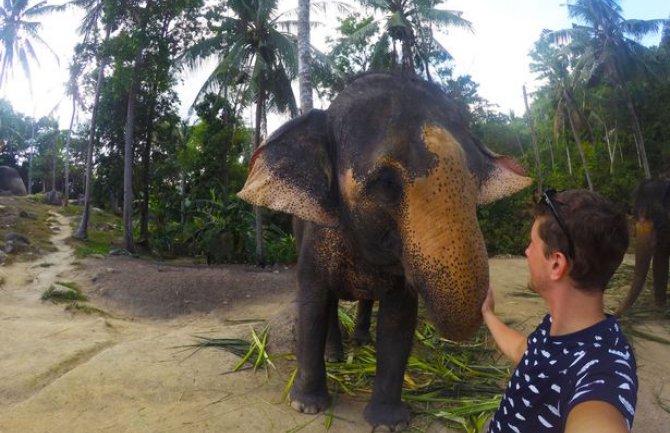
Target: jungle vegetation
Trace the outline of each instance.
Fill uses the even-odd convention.
[[[40,35],[40,17],[70,8],[82,9],[78,44],[69,63],[70,79],[66,85],[69,102],[87,120],[62,129],[53,117],[34,118],[15,111],[9,102],[0,99],[0,164],[18,168],[31,193],[57,191],[75,201],[82,216],[75,237],[87,239],[91,205],[123,215],[123,245],[130,253],[139,250],[167,257],[185,255],[206,257],[209,262],[290,263],[295,257],[289,216],[253,208],[235,197],[245,181],[249,156],[267,134],[267,114],[291,117],[312,106],[312,98],[332,99],[355,75],[367,71],[400,70],[438,83],[462,108],[472,129],[493,151],[515,157],[537,182],[533,188],[479,210],[479,217],[490,254],[522,254],[525,247],[529,210],[534,192],[542,188],[590,188],[612,199],[625,210],[629,208],[632,192],[641,179],[670,176],[670,26],[666,19],[642,20],[624,18],[618,0],[571,0],[565,10],[574,24],[570,29],[549,29],[537,36],[530,66],[543,80],[543,86],[529,96],[526,113],[504,113],[478,94],[478,84],[468,76],[455,76],[452,57],[433,36],[454,26],[471,30],[476,25],[442,0],[363,0],[360,8],[336,2],[300,2],[297,11],[281,11],[277,0],[171,0],[72,0],[63,5],[45,1],[5,0],[0,7],[0,85],[6,86],[14,74],[39,68],[39,57],[54,55]],[[217,59],[187,118],[180,117],[177,87],[184,72],[204,66],[210,58]],[[344,17],[324,53],[309,45],[309,29],[318,28],[308,11],[331,7]],[[662,33],[658,46],[644,46],[639,42],[642,35]],[[298,80],[300,91],[298,100],[291,85]]]

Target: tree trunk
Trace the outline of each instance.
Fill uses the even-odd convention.
[[[29,156],[28,179],[28,183],[27,194],[31,196],[32,190],[32,169],[33,157],[35,142],[35,129],[34,118],[32,122],[31,144],[29,148]]]
[[[589,171],[585,154],[581,140],[575,126],[574,121],[571,114],[568,109],[567,115],[576,145],[582,162],[587,183],[589,190],[593,192],[594,190]]]
[[[104,76],[104,72],[107,62],[107,58],[103,57],[100,61],[93,105],[89,137],[87,148],[86,165],[84,206],[80,223],[73,237],[77,239],[83,240],[87,239],[87,232],[90,215],[90,207],[92,187],[92,158],[94,147],[97,123],[97,115],[102,83]],[[111,32],[111,25],[107,25],[105,40],[102,45],[108,42]]]
[[[631,98],[627,94],[627,106],[632,118],[633,118],[633,123],[636,140],[638,147],[642,164],[643,172],[644,170],[645,179],[651,179],[650,169],[646,153],[646,149],[642,132],[638,117]]]
[[[529,108],[526,87],[527,86],[523,85],[523,93],[526,112],[527,119],[531,134],[531,140],[534,152],[535,161],[537,177],[537,196],[539,197],[542,193],[542,174],[541,169],[539,152],[536,133],[535,131],[533,119]]]
[[[67,207],[69,203],[70,182],[69,179],[70,152],[71,139],[74,121],[76,113],[76,98],[73,94],[72,101],[72,113],[69,127],[69,131],[68,136],[66,142],[65,154],[64,171],[64,206]]]
[[[407,39],[403,39],[401,44],[402,46],[402,69],[403,73],[407,76],[415,76],[414,66],[414,62],[412,50],[412,41]]]
[[[256,240],[256,265],[262,267],[266,266],[263,235],[263,224],[261,208],[257,206],[254,206],[255,216]],[[256,106],[255,133],[255,137],[254,150],[259,148],[261,141],[261,121],[263,110],[264,94],[262,86],[259,90]]]
[[[56,145],[57,135],[59,134],[56,134],[53,139],[51,146],[51,166],[52,164],[51,170],[52,168],[51,175],[51,190],[54,191],[56,190],[56,169],[57,165],[56,158]]]
[[[150,105],[146,133],[145,144],[142,156],[143,174],[143,193],[140,214],[140,241],[145,247],[149,247],[148,219],[149,215],[149,198],[151,187],[151,176],[150,172],[151,164],[151,152],[153,128],[153,120],[156,102],[155,99],[156,85],[154,84],[151,93],[152,100]]]
[[[310,32],[310,0],[299,0],[298,11],[298,41],[299,67],[299,81],[300,103],[300,109],[302,114],[306,113],[313,108],[313,90],[311,74]]]
[[[142,57],[142,48],[140,45],[137,49],[133,71],[133,77],[131,81],[128,98],[126,123],[124,141],[124,173],[123,188],[124,192],[123,205],[124,238],[125,248],[128,252],[135,253],[135,246],[133,238],[133,227],[132,223],[133,207],[133,196],[132,173],[134,156],[133,153],[133,142],[137,94],[139,90],[139,75],[141,67]]]

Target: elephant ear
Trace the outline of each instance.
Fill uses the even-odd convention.
[[[478,199],[478,204],[487,204],[513,194],[529,186],[533,182],[530,177],[525,176],[525,171],[516,161],[508,157],[492,154],[487,155],[490,159],[488,164],[487,171],[480,184]]]
[[[252,204],[291,214],[305,220],[328,226],[335,226],[338,222],[335,195],[333,191],[333,166],[328,149],[326,112],[320,110],[313,110],[288,122],[268,138],[264,144],[257,149],[251,159],[249,174],[243,189],[238,193],[239,197]]]

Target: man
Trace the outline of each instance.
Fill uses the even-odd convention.
[[[544,299],[548,312],[543,321],[528,338],[507,326],[495,315],[493,295],[491,288],[481,308],[484,320],[500,350],[517,365],[500,405],[490,424],[489,432],[537,433],[548,432],[618,433],[630,431],[634,416],[637,392],[636,364],[631,348],[622,333],[616,319],[604,313],[603,295],[606,285],[621,262],[628,245],[628,232],[625,217],[617,212],[611,203],[597,194],[581,190],[558,192],[551,190],[546,192],[536,206],[530,242],[525,252],[529,268],[529,287]]]

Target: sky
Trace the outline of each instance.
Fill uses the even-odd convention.
[[[499,111],[507,113],[511,110],[518,114],[524,113],[522,87],[525,83],[530,93],[539,85],[529,70],[530,61],[528,54],[544,28],[555,30],[570,27],[571,22],[567,15],[566,0],[446,0],[441,8],[463,12],[463,17],[473,23],[474,33],[456,29],[438,37],[454,58],[454,70],[456,75],[470,74],[473,80],[479,84],[479,94],[497,107]],[[81,14],[75,10],[43,19],[43,37],[60,57],[58,64],[46,50],[39,51],[41,64],[32,67],[32,91],[20,68],[15,70],[7,85],[0,92],[0,98],[8,99],[16,110],[27,115],[39,117],[53,112],[63,129],[68,127],[71,113],[63,85],[68,79],[67,67],[78,37],[76,30]],[[632,19],[670,18],[670,0],[621,0],[624,18]],[[184,116],[210,70],[204,69],[185,74],[183,83],[177,89],[182,103],[181,112]],[[312,31],[315,45],[323,49],[323,37],[328,30]],[[647,45],[656,45],[660,39],[659,35],[642,41]],[[288,8],[297,7],[297,0],[282,0]],[[273,122],[268,125],[270,131],[281,122]],[[317,108],[326,108],[324,103],[316,102]],[[335,27],[336,21],[331,18],[329,24]],[[87,113],[77,117],[83,121]]]

